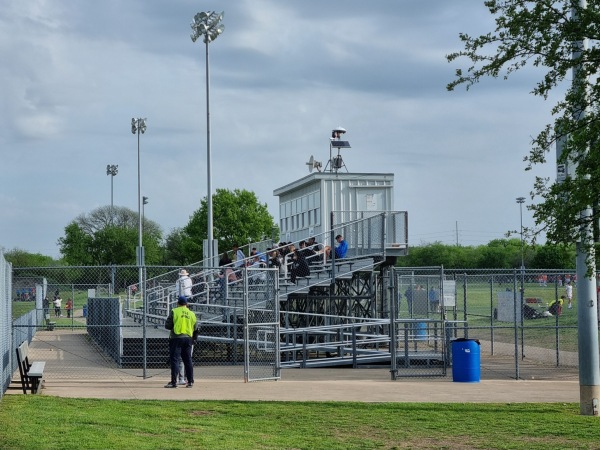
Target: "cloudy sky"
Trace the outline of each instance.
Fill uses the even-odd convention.
[[[185,225],[206,194],[206,110],[204,43],[190,41],[190,19],[199,11],[224,10],[225,33],[210,45],[212,166],[213,188],[252,189],[278,221],[277,199],[272,191],[306,175],[309,156],[327,163],[331,130],[342,125],[353,148],[343,154],[348,171],[395,173],[395,210],[408,210],[410,245],[437,241],[467,245],[483,244],[521,226],[516,196],[528,196],[535,175],[554,177],[554,164],[525,173],[523,160],[532,138],[548,120],[551,104],[529,94],[539,73],[524,71],[509,81],[489,80],[468,91],[447,92],[445,87],[461,63],[447,63],[444,55],[460,49],[459,32],[478,34],[493,30],[493,20],[480,0],[380,0],[372,2],[353,0],[222,0],[218,1],[164,0],[4,0],[0,12],[0,81],[3,93],[0,111],[1,172],[0,179],[0,247],[59,257],[57,241],[64,233],[64,227],[77,216],[110,203],[111,177],[106,175],[107,163],[120,166],[114,181],[114,204],[137,210],[137,141],[130,128],[131,117],[148,117],[148,129],[141,139],[142,195],[150,198],[144,214],[162,226],[164,234]],[[533,225],[530,213],[523,208],[523,226]]]

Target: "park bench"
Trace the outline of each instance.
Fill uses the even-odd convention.
[[[16,348],[16,353],[19,369],[23,393],[26,394],[28,389],[30,389],[32,394],[37,393],[42,389],[43,379],[45,365],[45,361],[38,361],[31,363],[29,362],[28,353],[29,350],[27,341],[25,341]]]

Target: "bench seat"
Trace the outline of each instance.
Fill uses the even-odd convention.
[[[32,363],[29,362],[28,352],[29,352],[28,342],[25,341],[16,348],[16,354],[21,380],[22,389],[24,394],[26,394],[29,388],[32,394],[39,393],[42,387],[44,378],[45,361],[36,361]]]

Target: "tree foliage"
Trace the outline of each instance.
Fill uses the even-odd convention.
[[[58,240],[60,251],[67,263],[73,265],[107,265],[112,264],[131,265],[136,264],[136,248],[138,244],[138,237],[139,217],[137,213],[125,207],[115,207],[105,206],[79,216],[65,227],[65,235]],[[142,240],[145,252],[145,264],[156,264],[161,262],[162,252],[161,244],[162,234],[160,227],[155,222],[144,218]]]
[[[42,255],[38,253],[34,254],[17,248],[13,249],[5,252],[4,255],[5,259],[13,265],[13,267],[45,267],[56,266],[61,263],[49,256]]]
[[[568,164],[570,169],[566,180],[561,183],[538,177],[531,193],[532,200],[538,199],[538,203],[530,205],[536,224],[536,230],[528,230],[533,239],[544,231],[549,242],[568,245],[579,240],[582,228],[593,227],[598,239],[598,228],[593,226],[600,218],[600,209],[594,208],[592,214],[581,214],[586,208],[597,205],[600,194],[600,141],[597,137],[600,133],[600,84],[597,79],[600,66],[600,0],[588,0],[587,7],[581,8],[578,0],[551,1],[545,0],[491,0],[484,3],[495,18],[495,31],[476,37],[463,33],[459,35],[465,49],[447,56],[449,62],[465,58],[472,63],[465,71],[457,69],[455,80],[448,84],[449,91],[463,84],[467,89],[487,77],[506,79],[516,71],[530,65],[542,70],[543,74],[532,90],[532,94],[547,99],[552,91],[565,85],[566,93],[552,107],[553,122],[545,126],[533,140],[531,152],[525,158],[527,171],[535,164],[545,163],[547,155],[557,142],[565,143],[558,162]],[[582,244],[591,256],[593,244],[591,237],[584,236]],[[581,44],[584,39],[590,40],[587,48]]]
[[[521,265],[521,244],[520,239],[500,239],[491,241],[487,245],[473,246],[464,246],[446,245],[438,242],[422,246],[411,248],[407,256],[398,259],[397,265],[404,267],[419,267],[442,266],[448,269],[518,269]],[[573,269],[575,265],[575,253],[574,246],[558,246],[547,244],[542,246],[538,245],[526,245],[523,249],[523,259],[526,269]]]
[[[214,239],[218,240],[219,252],[229,251],[235,243],[241,245],[262,240],[267,237],[271,237],[272,231],[275,226],[273,218],[268,211],[267,205],[259,202],[254,192],[236,189],[232,191],[225,189],[217,189],[212,199],[213,207],[213,213]],[[181,231],[177,230],[171,233],[167,239],[170,245],[168,258],[173,259],[184,257],[186,259],[178,262],[181,264],[199,261],[203,259],[203,241],[207,235],[208,206],[206,197],[204,198],[199,209],[193,213],[188,224]]]

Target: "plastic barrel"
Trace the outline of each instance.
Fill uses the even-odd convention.
[[[87,304],[85,305],[83,305],[83,317],[87,317]]]
[[[425,322],[421,322],[416,324],[416,339],[419,340],[426,340],[427,338],[427,325]]]
[[[454,382],[480,382],[480,346],[479,341],[472,339],[466,339],[463,338],[452,341],[452,374]]]

